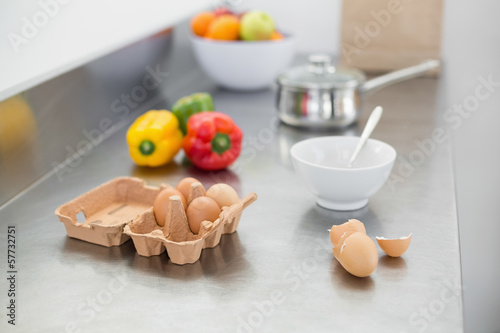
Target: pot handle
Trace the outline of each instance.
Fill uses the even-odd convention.
[[[418,77],[424,74],[428,71],[437,68],[441,65],[439,60],[428,60],[420,64],[395,71],[389,73],[369,80],[362,84],[359,88],[360,93],[364,94],[387,86],[396,83],[409,79],[413,78]]]

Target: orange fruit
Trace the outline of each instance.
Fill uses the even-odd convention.
[[[270,39],[273,40],[280,40],[284,38],[282,34],[277,31],[274,31],[272,34]]]
[[[210,24],[214,19],[215,18],[215,14],[211,12],[202,12],[198,14],[191,20],[191,26],[192,30],[195,35],[203,37],[207,32],[208,28]]]
[[[223,15],[218,17],[217,17],[211,22],[205,35],[206,38],[221,40],[237,40],[239,35],[239,29],[240,25],[239,20],[236,16],[232,15]]]

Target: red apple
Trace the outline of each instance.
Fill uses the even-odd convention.
[[[234,13],[230,10],[227,8],[223,7],[219,7],[215,9],[214,13],[216,17],[224,15],[234,15]]]
[[[241,21],[241,18],[248,12],[245,11],[243,12],[242,12],[236,15]]]

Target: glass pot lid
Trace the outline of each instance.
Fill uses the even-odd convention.
[[[353,88],[364,82],[366,78],[362,72],[356,69],[342,68],[337,68],[332,65],[330,56],[326,54],[313,54],[308,57],[308,64],[289,69],[278,77],[278,81],[281,86],[286,87],[313,89],[349,88]]]

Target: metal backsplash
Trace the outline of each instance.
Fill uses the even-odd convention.
[[[114,132],[130,123],[137,115],[150,109],[170,107],[173,101],[189,91],[186,86],[199,72],[186,37],[188,33],[188,23],[184,22],[176,27],[120,50],[44,83],[21,94],[0,102],[0,207],[25,189],[55,173],[60,176],[72,171],[71,167],[77,165],[82,157],[90,153],[93,148]]]

